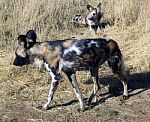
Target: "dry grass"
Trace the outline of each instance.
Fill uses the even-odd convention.
[[[47,1],[43,0],[39,1],[37,0],[31,1],[33,0],[1,0],[0,7],[0,12],[1,10],[0,16],[1,20],[0,25],[1,30],[0,32],[1,42],[1,47],[4,45],[5,48],[7,44],[11,44],[11,47],[15,45],[15,41],[18,34],[25,33],[25,32],[30,29],[34,29],[37,31],[39,40],[53,39],[58,38],[67,38],[71,36],[72,35],[74,35],[77,30],[73,27],[72,18],[77,14],[87,15],[87,11],[85,7],[86,4],[91,4],[95,6],[100,2],[102,2],[102,11],[104,14],[102,21],[103,22],[109,22],[114,25],[119,27],[121,29],[125,28],[130,25],[130,26],[134,25],[134,27],[138,26],[142,26],[143,32],[146,28],[146,31],[149,31],[149,9],[150,4],[148,0],[141,0],[143,1],[137,0],[117,0],[119,1],[113,0],[100,0],[102,1],[94,0],[96,1],[88,0],[82,0],[84,1],[76,0],[71,1],[65,0],[51,0]]]
[[[12,103],[17,104],[24,104],[35,108],[39,105],[44,104],[47,98],[47,94],[49,87],[49,77],[45,71],[39,71],[31,67],[32,66],[26,67],[26,66],[21,68],[13,66],[12,64],[14,57],[14,50],[17,44],[16,38],[20,34],[26,33],[27,30],[31,29],[35,29],[38,35],[38,40],[42,41],[45,40],[61,39],[74,37],[81,38],[87,38],[108,37],[113,39],[117,41],[124,55],[125,61],[126,66],[130,73],[136,73],[149,72],[150,68],[150,23],[150,10],[149,12],[150,4],[150,0],[82,0],[39,0],[1,0],[0,3],[0,47],[0,97],[0,113],[5,115],[6,113],[7,104],[11,105]],[[72,22],[73,15],[79,14],[86,15],[87,13],[85,6],[87,4],[91,4],[95,7],[100,1],[102,4],[102,11],[104,15],[101,22],[109,22],[110,24],[100,31],[98,35],[94,35],[85,28],[75,28]],[[67,102],[71,100],[76,98],[69,83],[64,76],[64,82],[61,83],[56,94],[54,98],[54,103],[58,104]],[[77,76],[79,81],[80,87],[86,98],[89,95],[92,88],[92,84],[86,85],[88,79],[85,72],[80,72]],[[110,71],[105,64],[101,69],[101,77],[110,76]],[[107,92],[107,88],[102,91],[103,92]],[[112,78],[108,80],[116,81]],[[105,80],[107,85],[109,81]],[[75,105],[75,109],[79,104]],[[78,120],[82,120],[81,118]]]

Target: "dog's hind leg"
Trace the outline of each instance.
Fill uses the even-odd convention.
[[[122,55],[118,61],[118,58],[115,59],[114,57],[113,61],[109,62],[111,61],[108,61],[109,66],[112,70],[115,75],[120,79],[123,85],[124,90],[123,93],[123,100],[129,99],[128,98],[128,90],[127,83],[128,85],[128,80],[124,65],[123,57]]]
[[[124,88],[123,95],[123,100],[127,100],[128,98],[128,87],[127,83],[128,85],[128,80],[127,76],[124,65],[123,57],[121,57],[121,68],[119,72],[117,74],[123,85],[123,90]]]
[[[128,82],[128,81],[126,73],[124,69],[122,69],[117,73],[114,74],[117,75],[117,76],[121,81],[123,85],[123,91],[124,89],[123,94],[123,100],[122,98],[123,101],[128,99],[128,84],[127,86]]]
[[[94,69],[90,69],[91,74],[92,78],[94,84],[92,93],[89,98],[87,102],[88,102],[89,105],[92,101],[95,96],[95,103],[97,101],[96,94],[100,88],[100,86],[98,80],[98,68],[92,68]]]
[[[85,108],[83,101],[83,97],[79,88],[79,86],[76,79],[75,73],[74,73],[68,72],[70,73],[66,73],[68,77],[69,81],[70,81],[76,95],[78,99],[80,104],[80,108],[83,110],[84,110],[84,106]]]

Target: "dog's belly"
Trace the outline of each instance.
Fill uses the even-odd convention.
[[[69,61],[63,60],[61,66],[62,64],[63,70],[64,70],[67,71],[65,70],[70,71],[75,71],[73,72],[77,71],[88,70],[95,67],[99,67],[102,63],[104,63],[105,60],[102,59],[104,59],[103,56],[98,56],[100,57],[96,57],[88,60],[84,58],[80,58],[80,60],[77,59],[73,61]]]
[[[89,70],[90,67],[86,64],[82,64],[71,62],[68,64],[64,64],[63,67],[63,71],[71,71],[75,72],[78,71]]]
[[[90,69],[90,66],[88,64],[84,63],[85,64],[81,63],[74,63],[72,66],[72,68],[75,70],[73,71],[77,71],[88,70]]]

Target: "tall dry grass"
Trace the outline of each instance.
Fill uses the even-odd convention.
[[[150,44],[149,40],[150,26],[150,10],[149,12],[150,4],[150,0],[70,0],[72,1],[66,0],[6,0],[1,0],[0,3],[0,47],[0,52],[9,51],[13,52],[17,44],[17,35],[26,33],[30,29],[35,29],[38,35],[38,40],[42,41],[45,40],[61,39],[65,38],[76,37],[82,38],[97,37],[108,36],[118,41],[118,42],[122,49],[124,54],[128,57],[131,57],[128,64],[139,68],[136,70],[140,70],[140,67],[145,67],[144,70],[150,70],[150,61],[149,50]],[[94,36],[90,33],[88,29],[84,28],[77,28],[73,25],[72,20],[76,14],[86,15],[89,13],[86,9],[86,5],[90,4],[96,7],[100,1],[102,5],[103,18],[102,16],[101,22],[110,23],[105,29],[101,30],[99,35],[94,35]]]
[[[113,0],[70,0],[72,1],[66,0],[11,0],[1,0],[0,3],[0,38],[1,42],[0,44],[3,48],[9,46],[7,45],[11,45],[11,47],[14,47],[16,39],[16,38],[19,34],[24,33],[28,30],[30,29],[34,29],[38,32],[38,37],[40,40],[44,40],[48,38],[51,39],[59,37],[64,31],[68,31],[70,35],[74,33],[75,33],[74,25],[73,27],[72,18],[77,14],[87,15],[87,11],[84,5],[91,4],[95,7],[100,1],[102,4],[102,11],[104,15],[102,19],[102,22],[108,22],[112,24],[110,25],[116,26],[122,28],[126,28],[124,27],[129,26],[138,25],[147,30],[148,32],[150,27],[149,25],[150,19],[149,14],[150,16],[150,12],[149,10],[150,4],[149,0]]]
[[[74,0],[70,1],[66,0],[33,0],[1,0],[0,7],[0,16],[1,20],[0,25],[1,30],[0,34],[4,45],[9,44],[14,44],[13,41],[16,40],[17,35],[25,32],[30,29],[35,29],[40,36],[39,37],[40,39],[45,37],[49,35],[50,32],[54,33],[58,31],[59,30],[73,30],[72,25],[73,27],[72,20],[73,16],[77,13],[83,13],[84,11],[84,6],[88,3],[87,0],[79,1],[81,0]]]

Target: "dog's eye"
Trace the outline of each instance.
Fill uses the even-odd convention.
[[[95,14],[97,13],[93,13],[93,16],[97,15]]]

